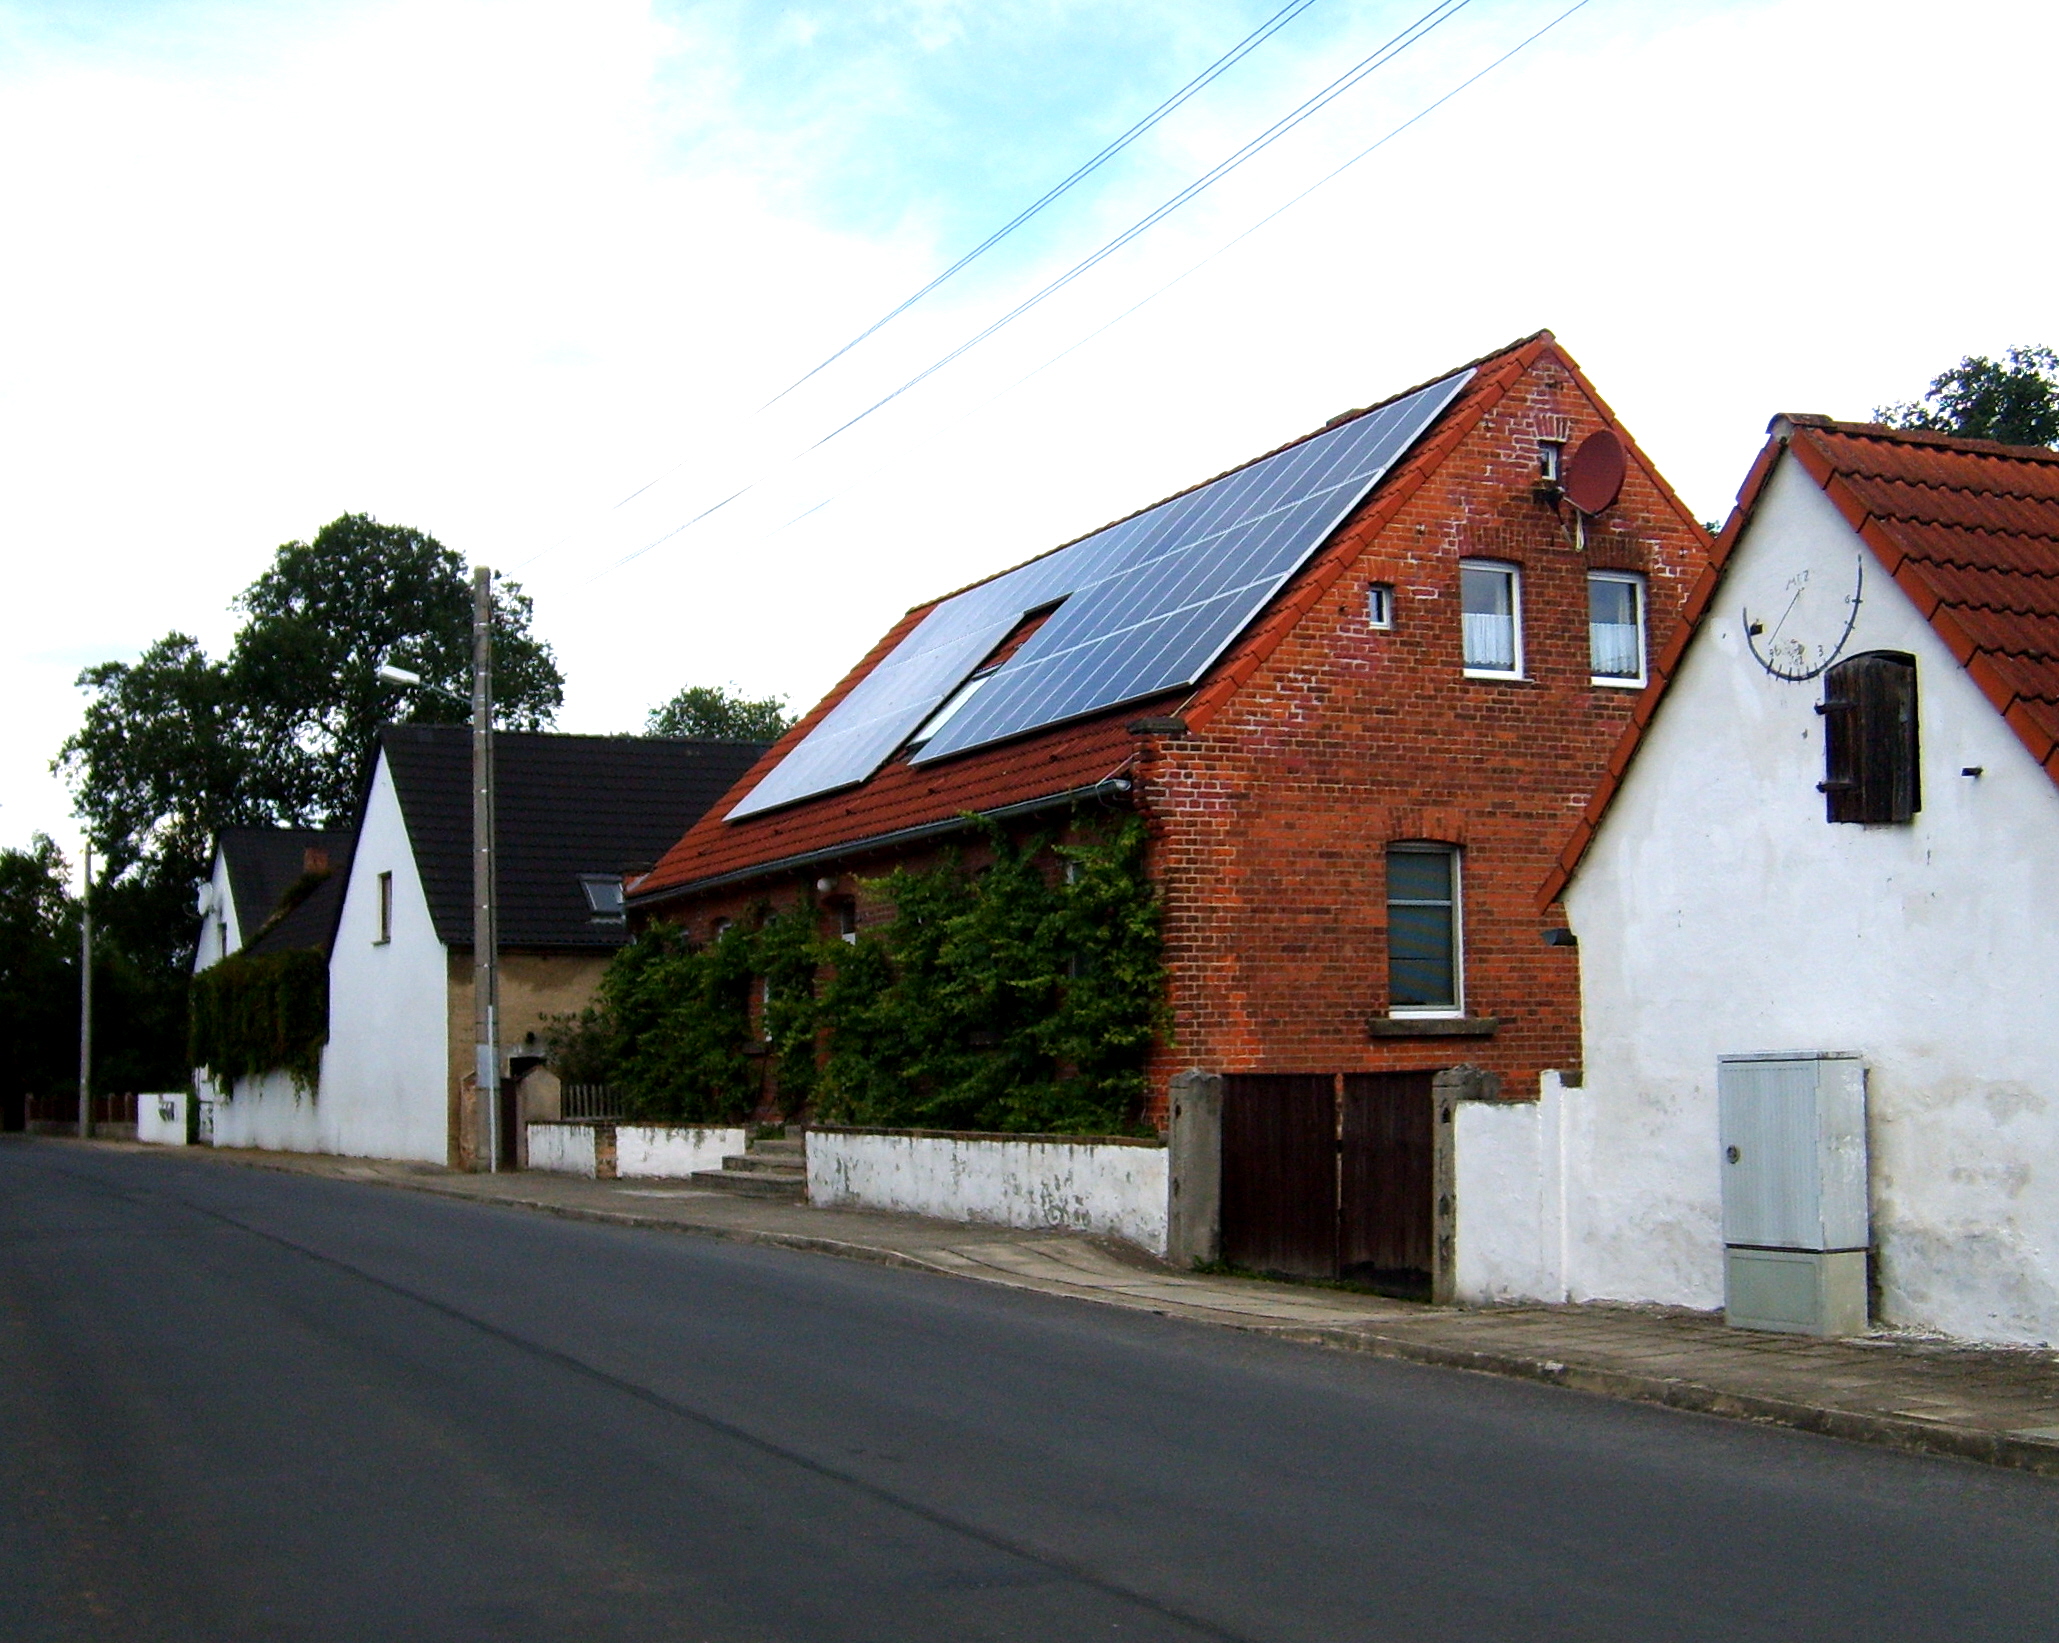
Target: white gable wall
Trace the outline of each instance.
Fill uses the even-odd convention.
[[[239,949],[243,939],[237,919],[224,852],[216,845],[210,877],[211,909],[203,919],[196,945],[193,968],[195,973],[208,968]]]
[[[1718,1055],[1780,1049],[1856,1050],[1869,1066],[1873,1209],[1884,1321],[1995,1341],[2059,1340],[2059,792],[1870,553],[1860,617],[1844,654],[1880,649],[1913,653],[1918,663],[1923,805],[1912,826],[1866,827],[1824,821],[1821,684],[1774,680],[1749,655],[1739,609],[1778,617],[1798,570],[1841,602],[1864,546],[1793,458],[1782,458],[1719,594],[1564,900],[1581,945],[1586,1087],[1567,1091],[1552,1126],[1563,1170],[1561,1259],[1565,1295],[1719,1306],[1722,1289],[1715,1067]]]
[[[329,972],[330,1034],[318,1094],[299,1095],[281,1074],[239,1086],[234,1099],[215,1106],[215,1144],[445,1162],[448,1150],[446,953],[434,930],[391,778],[382,755],[375,773],[344,896]],[[379,879],[381,872],[393,874],[392,940],[379,943]]]

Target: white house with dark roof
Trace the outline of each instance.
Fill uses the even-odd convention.
[[[225,829],[216,839],[210,874],[200,889],[198,910],[202,924],[196,943],[192,968],[196,974],[243,948],[273,923],[298,910],[281,907],[289,894],[307,886],[310,879],[347,870],[353,835],[349,829],[242,828]]]
[[[302,933],[329,953],[329,1034],[316,1090],[299,1093],[282,1073],[244,1082],[212,1105],[214,1144],[471,1165],[477,1163],[472,1089],[470,732],[465,727],[409,726],[383,730],[347,863],[319,930]],[[583,1008],[611,954],[628,938],[619,898],[623,870],[649,864],[758,758],[762,744],[644,737],[602,737],[502,732],[495,736],[499,841],[502,1019],[510,1053],[551,1016]]]

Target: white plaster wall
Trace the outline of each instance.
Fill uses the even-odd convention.
[[[302,1095],[282,1073],[239,1083],[232,1098],[215,1103],[215,1145],[444,1162],[448,1151],[446,954],[433,929],[395,790],[382,756],[377,768],[351,867],[329,969],[329,1043],[324,1051],[318,1092]],[[378,874],[393,873],[392,940],[379,943]]]
[[[846,1134],[812,1130],[806,1135],[809,1200],[816,1206],[886,1209],[954,1220],[1034,1228],[1067,1228],[1119,1236],[1162,1256],[1167,1247],[1169,1154],[1162,1146],[1050,1140],[997,1140],[882,1133]]]
[[[1565,1299],[1563,1128],[1567,1101],[1581,1092],[1564,1090],[1557,1071],[1544,1072],[1536,1102],[1460,1102],[1455,1109],[1456,1290],[1461,1303],[1476,1304]]]
[[[232,1093],[224,1094],[219,1086],[215,1087],[213,1144],[222,1147],[286,1151],[336,1151],[324,1145],[316,1094],[296,1090],[285,1073],[271,1073],[259,1078],[237,1080]]]
[[[677,1125],[618,1125],[616,1129],[617,1177],[681,1178],[702,1170],[719,1170],[726,1156],[744,1154],[747,1144],[746,1132],[742,1127],[712,1128]]]
[[[187,1144],[187,1106],[191,1097],[185,1090],[137,1095],[137,1141],[146,1143],[180,1146]]]
[[[1812,481],[1784,458],[1708,618],[1565,900],[1581,944],[1586,1091],[1564,1114],[1566,1289],[1571,1298],[1647,1299],[1713,1308],[1722,1293],[1715,1066],[1718,1055],[1780,1049],[1854,1050],[1869,1066],[1872,1192],[1885,1321],[2000,1342],[2059,1340],[2059,793],[1870,553],[1860,617],[1845,652],[1898,649],[1918,658],[1923,805],[1913,825],[1871,828],[1824,821],[1819,684],[1774,680],[1749,657],[1740,609],[1777,617],[1802,571],[1833,605],[1849,591],[1861,544]]]
[[[217,845],[210,875],[211,911],[203,918],[196,942],[193,969],[196,974],[210,967],[227,954],[236,952],[242,944],[242,934],[238,925],[225,857]]]
[[[597,1173],[595,1134],[592,1124],[573,1122],[539,1121],[527,1125],[528,1168],[532,1170],[577,1175],[592,1179]]]

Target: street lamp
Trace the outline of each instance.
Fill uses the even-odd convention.
[[[497,886],[495,854],[495,791],[492,742],[491,605],[492,571],[475,566],[473,591],[472,744],[474,999],[475,1083],[486,1110],[487,1171],[498,1173],[502,1149],[500,1089]],[[405,689],[429,689],[457,699],[457,693],[427,683],[415,672],[387,663],[376,669],[379,682]]]

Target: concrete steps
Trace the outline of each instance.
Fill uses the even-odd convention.
[[[745,1154],[726,1156],[720,1171],[697,1171],[691,1178],[696,1186],[748,1197],[796,1202],[806,1201],[806,1169],[804,1137],[757,1137],[748,1142]]]

